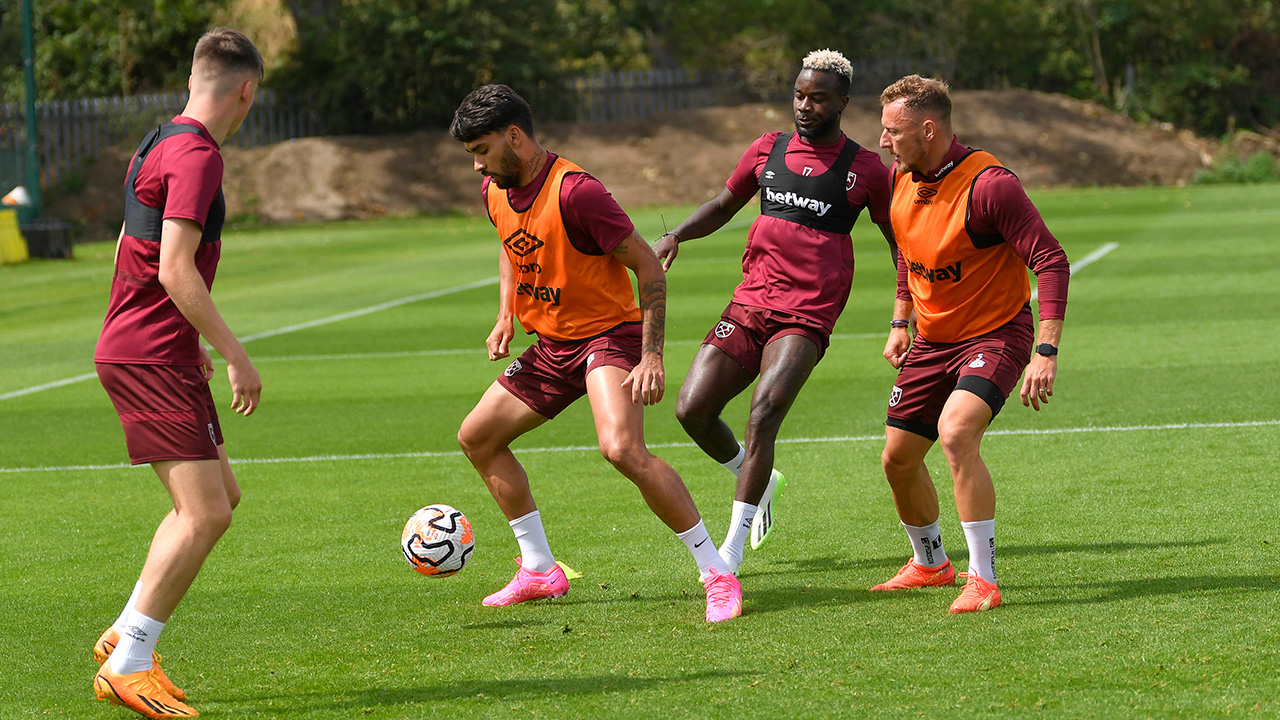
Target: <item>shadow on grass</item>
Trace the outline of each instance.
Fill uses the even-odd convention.
[[[1042,599],[1019,598],[1016,604],[1024,606],[1046,606],[1096,604],[1162,596],[1192,596],[1228,593],[1235,594],[1244,591],[1280,591],[1280,570],[1271,576],[1260,575],[1152,577],[1124,580],[1042,584],[1038,585],[1012,584],[1010,589],[1034,593],[1044,593],[1050,596]]]
[[[630,677],[626,675],[593,675],[580,677],[462,680],[443,679],[438,683],[425,682],[421,687],[380,687],[336,693],[319,692],[261,693],[225,698],[225,702],[250,704],[257,715],[293,715],[309,711],[352,711],[351,717],[359,717],[359,711],[364,708],[474,699],[486,699],[494,701],[543,700],[556,696],[585,697],[615,693],[634,693],[686,683],[696,683],[765,675],[764,671],[706,671],[655,677]]]

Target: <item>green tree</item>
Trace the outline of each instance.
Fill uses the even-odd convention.
[[[330,133],[378,133],[446,126],[460,100],[475,87],[490,82],[509,83],[530,101],[541,119],[563,118],[571,113],[563,83],[565,75],[635,64],[640,43],[639,34],[622,26],[613,4],[602,0],[544,3],[521,0],[352,0],[339,4],[331,2],[291,3],[299,29],[299,46],[274,79],[276,86],[312,105],[321,114]],[[311,14],[307,9],[318,7],[322,12]]]
[[[45,0],[33,3],[36,83],[42,99],[129,95],[142,92],[183,90],[186,86],[194,44],[209,27],[214,13],[227,0]],[[2,79],[5,99],[11,102],[22,95],[20,44],[10,45],[10,37],[20,38],[20,14],[15,3],[0,16],[5,57]],[[16,47],[16,64],[11,58]]]

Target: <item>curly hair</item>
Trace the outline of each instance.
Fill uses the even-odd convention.
[[[802,70],[811,70],[829,73],[836,76],[841,95],[848,95],[852,81],[852,65],[842,53],[829,49],[811,51],[802,61]]]

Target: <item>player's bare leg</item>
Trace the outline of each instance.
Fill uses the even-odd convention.
[[[898,590],[954,584],[955,572],[945,552],[938,527],[939,505],[935,486],[925,464],[924,460],[934,441],[912,432],[888,425],[886,429],[886,444],[882,456],[882,465],[891,489],[899,517],[912,545],[913,557],[889,580],[870,588],[874,590]]]
[[[156,663],[155,645],[173,611],[186,594],[208,555],[230,525],[234,506],[239,502],[240,494],[223,447],[219,446],[217,460],[155,462],[151,465],[172,499],[173,509],[162,521],[153,539],[140,578],[139,593],[134,607],[126,612],[125,626],[95,678],[95,690],[99,697],[144,713],[151,712],[163,717],[195,716],[196,712],[176,698],[186,696],[171,683]]]
[[[980,443],[992,417],[991,407],[978,395],[965,391],[955,391],[948,399],[939,420],[939,439],[952,472],[957,509],[970,551],[966,587],[950,608],[952,613],[981,611],[996,607],[1001,603],[994,567],[995,545],[994,523],[995,509],[995,489],[990,473],[979,453]]]
[[[772,533],[775,518],[773,505],[785,485],[785,478],[774,467],[775,443],[783,421],[819,359],[819,348],[808,338],[798,333],[781,337],[767,344],[762,353],[760,378],[754,392],[745,437],[745,458],[739,474],[735,500],[759,508],[750,526],[752,548],[759,548]],[[741,557],[741,539],[736,532],[729,552]],[[720,554],[726,555],[723,546]]]
[[[668,463],[649,452],[644,439],[643,406],[632,403],[630,390],[622,387],[630,372],[614,366],[602,366],[591,371],[586,378],[587,389],[602,455],[621,473],[636,485],[648,506],[686,545],[697,564],[707,592],[707,621],[716,622],[739,616],[742,610],[741,589],[737,580],[716,551],[683,480]]]
[[[888,425],[886,429],[886,444],[882,454],[882,466],[891,489],[894,503],[901,521],[912,526],[923,526],[936,523],[939,517],[939,504],[935,487],[924,461],[926,456],[934,441],[912,432]]]
[[[957,509],[962,522],[990,520],[995,516],[995,490],[991,475],[979,453],[981,441],[992,417],[991,407],[977,395],[963,390],[951,393],[938,422],[939,441],[949,464],[953,478]]]
[[[530,488],[527,474],[508,446],[517,438],[546,422],[547,418],[532,411],[525,403],[495,381],[488,389],[479,402],[463,421],[458,433],[458,443],[485,483],[491,494],[510,522],[537,510]]]
[[[735,458],[741,449],[733,431],[721,418],[724,407],[751,384],[754,377],[720,348],[704,344],[699,349],[679,393],[676,411],[677,418],[686,432],[705,453],[717,462],[725,463]]]
[[[568,579],[556,563],[545,534],[541,518],[531,493],[527,474],[510,449],[510,442],[549,420],[533,411],[524,403],[495,381],[489,388],[476,406],[463,421],[458,434],[459,445],[477,471],[508,520],[521,551],[519,568],[514,578],[502,589],[484,598],[483,605],[502,606],[538,599],[559,597],[568,592]]]

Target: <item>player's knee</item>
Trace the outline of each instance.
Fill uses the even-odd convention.
[[[948,422],[944,420],[938,424],[938,441],[948,459],[968,457],[977,453],[982,430],[963,422]]]
[[[749,415],[748,424],[753,431],[753,435],[759,436],[763,434],[768,437],[775,437],[779,429],[786,412],[786,407],[770,396],[765,395],[754,399]]]
[[[469,424],[465,422],[460,428],[457,435],[457,441],[460,448],[467,457],[473,459],[481,453],[483,443],[483,439],[481,435],[473,430]]]
[[[888,444],[882,452],[882,466],[886,476],[890,483],[902,480],[908,480],[915,477],[920,460],[911,453],[907,453],[904,449]]]
[[[633,443],[621,438],[601,438],[599,445],[600,451],[604,458],[625,475],[632,476],[642,465],[647,452],[643,447],[638,447]]]
[[[198,541],[210,547],[228,530],[232,523],[232,507],[229,502],[204,508],[193,517],[192,528]]]

